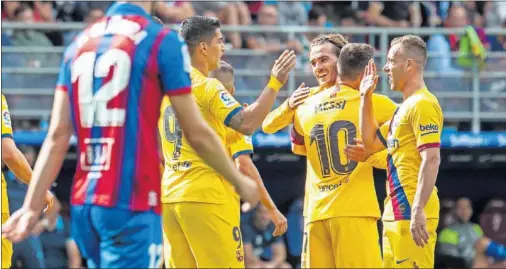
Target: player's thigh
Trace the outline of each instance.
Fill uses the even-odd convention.
[[[81,205],[77,206],[73,205],[71,209],[71,231],[72,237],[76,243],[80,251],[82,256],[87,260],[89,268],[100,268],[100,251],[99,247],[100,241],[99,235],[93,226],[90,213],[91,207],[90,205]]]
[[[376,218],[362,217],[342,217],[329,219],[329,224],[332,240],[332,244],[334,251],[335,267],[340,268],[378,268],[382,266],[380,244]]]
[[[328,228],[327,221],[329,220],[322,220],[320,221],[311,222],[306,225],[307,236],[306,240],[307,248],[306,258],[305,264],[306,268],[335,268],[334,253],[332,247],[331,239],[331,235]]]
[[[429,234],[429,241],[427,245],[422,248],[417,246],[412,238],[410,231],[410,221],[407,220],[390,222],[386,222],[388,227],[386,233],[391,244],[393,255],[393,264],[394,268],[412,268],[416,267],[421,268],[434,268],[434,254],[437,237],[436,231],[438,223],[438,219],[429,219],[427,222],[427,230]]]
[[[2,252],[1,256],[2,260],[2,268],[9,268],[11,265],[12,256],[13,252],[13,247],[11,242],[6,239],[2,238],[1,241]],[[9,218],[9,214],[7,213],[2,213],[1,216],[1,223],[4,224]]]
[[[166,268],[196,268],[197,266],[194,256],[182,229],[181,228],[174,209],[175,204],[163,204],[162,209],[163,242],[165,264]]]
[[[162,239],[161,216],[152,211],[134,212],[124,209],[100,207],[96,206],[91,208],[91,215],[95,229],[99,232],[100,240],[100,255],[101,259],[100,264],[100,268],[155,268],[160,266],[162,262]]]
[[[240,216],[239,201],[232,200],[226,204],[190,203],[192,202],[179,203],[174,207],[180,224],[196,261],[197,266],[201,268],[244,268],[244,254],[242,238],[240,227]]]

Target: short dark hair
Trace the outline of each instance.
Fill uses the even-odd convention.
[[[182,22],[180,31],[182,36],[190,48],[191,53],[197,45],[201,42],[209,43],[215,33],[216,29],[220,28],[220,23],[218,19],[213,17],[198,16],[194,16],[187,19]]]
[[[335,49],[335,53],[338,58],[342,49],[348,42],[346,38],[343,35],[335,33],[328,33],[326,34],[321,34],[319,35],[311,41],[311,48],[315,46],[319,46],[328,43],[334,45]]]
[[[345,45],[341,51],[340,57],[338,59],[338,67],[339,77],[353,80],[357,79],[364,70],[368,63],[373,57],[374,53],[374,49],[371,45],[362,43],[350,43]]]
[[[403,52],[406,56],[412,58],[422,67],[424,67],[427,60],[427,49],[426,44],[424,40],[418,36],[414,35],[405,35],[403,36],[394,38],[391,42],[391,47],[397,44],[401,44]]]
[[[13,14],[14,17],[16,18],[24,12],[28,10],[34,10],[30,6],[24,3],[23,3],[17,8],[16,8]]]
[[[322,16],[325,16],[324,10],[321,7],[317,6],[313,6],[309,12],[308,13],[308,20],[316,20]]]

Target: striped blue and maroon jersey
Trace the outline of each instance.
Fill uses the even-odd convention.
[[[186,44],[176,32],[166,29],[152,20],[151,16],[142,8],[130,3],[115,3],[108,11],[103,19],[86,28],[67,49],[64,55],[56,88],[68,93],[71,110],[71,116],[78,143],[78,162],[73,185],[71,201],[73,205],[91,204],[109,207],[123,208],[135,211],[153,210],[160,211],[160,161],[157,126],[163,95],[189,94],[191,90],[191,81],[189,75],[190,63]]]

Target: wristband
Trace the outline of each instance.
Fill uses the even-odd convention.
[[[275,91],[279,91],[280,88],[283,87],[284,84],[280,82],[277,78],[271,75],[269,83],[268,82],[267,86]]]

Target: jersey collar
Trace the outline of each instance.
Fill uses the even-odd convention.
[[[121,2],[117,2],[112,5],[108,10],[106,14],[106,16],[122,15],[139,15],[147,18],[151,18],[151,15],[149,14],[142,8],[141,7],[131,3]]]

